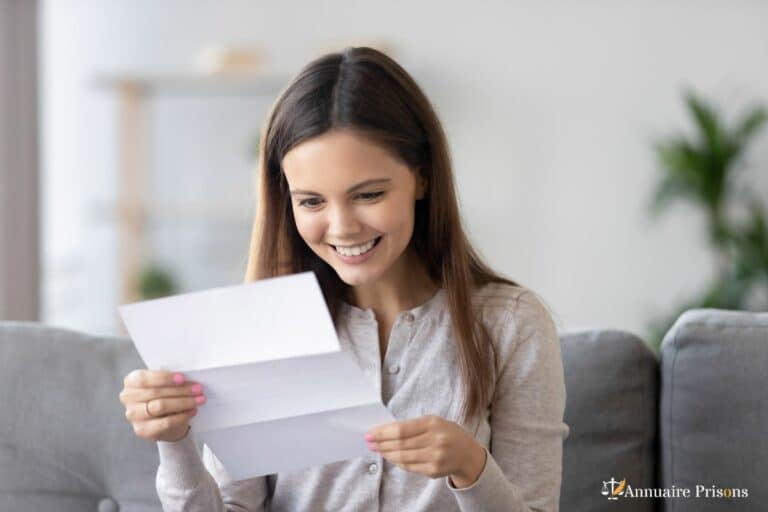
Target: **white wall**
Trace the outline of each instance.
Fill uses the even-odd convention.
[[[658,175],[649,145],[656,138],[687,125],[680,92],[689,84],[735,113],[749,100],[768,101],[768,4],[758,1],[584,2],[534,1],[464,3],[391,1],[377,4],[347,1],[303,2],[97,0],[48,1],[43,10],[46,205],[44,235],[46,268],[88,267],[86,254],[94,236],[84,232],[82,201],[87,194],[114,194],[114,106],[105,94],[95,92],[88,84],[96,73],[116,69],[189,69],[197,51],[211,43],[257,44],[264,48],[276,71],[296,72],[324,41],[375,36],[393,41],[401,63],[415,75],[439,110],[451,143],[463,211],[474,242],[497,268],[541,293],[556,312],[562,327],[598,326],[620,328],[643,334],[652,314],[666,311],[704,284],[712,266],[698,213],[684,206],[671,209],[660,221],[652,224],[647,215],[648,198]],[[99,329],[96,319],[114,314],[114,303],[96,299],[79,320],[50,309],[55,294],[94,294],[93,287],[81,279],[47,288],[48,320]],[[751,154],[753,180],[768,200],[768,133],[763,133]],[[110,258],[99,258],[103,274],[114,272]],[[166,152],[173,152],[173,136],[162,140]]]

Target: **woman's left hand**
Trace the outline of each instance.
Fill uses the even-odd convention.
[[[431,415],[414,419],[382,425],[370,430],[366,436],[370,449],[380,453],[385,459],[403,469],[435,478],[449,476],[454,486],[460,488],[468,487],[476,481],[484,468],[486,460],[486,450],[466,430],[456,423],[448,421],[438,416]]]

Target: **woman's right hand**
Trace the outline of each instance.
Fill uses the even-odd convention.
[[[120,401],[126,408],[125,417],[132,425],[137,436],[149,440],[174,442],[183,439],[188,434],[190,418],[196,414],[198,406],[206,402],[201,385],[192,381],[187,382],[181,374],[163,370],[154,370],[138,369],[130,372],[124,379],[124,387],[120,394]]]

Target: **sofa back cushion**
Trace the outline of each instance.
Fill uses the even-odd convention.
[[[626,486],[647,488],[656,486],[657,442],[658,359],[652,350],[638,338],[627,333],[607,329],[563,333],[561,340],[566,386],[566,401],[565,422],[569,425],[570,433],[564,444],[563,469],[560,509],[569,512],[586,512],[615,511],[619,507],[622,512],[649,512],[658,509],[657,499],[610,499],[602,493],[619,487],[614,483],[626,479]]]
[[[128,339],[91,336],[64,329],[47,327],[32,323],[2,322],[0,326],[0,419],[0,510],[76,512],[118,510],[136,512],[160,511],[160,505],[155,489],[154,480],[159,460],[155,443],[137,438],[124,416],[124,409],[119,399],[123,378],[131,369],[145,367]]]
[[[701,512],[730,510],[749,511],[764,511],[768,506],[768,356],[768,314],[717,310],[691,310],[682,315],[667,334],[662,344],[662,378],[660,415],[661,435],[661,486],[691,489],[692,498],[667,499],[665,510],[669,512]],[[706,497],[725,493],[725,489],[747,489],[748,498],[712,498]]]

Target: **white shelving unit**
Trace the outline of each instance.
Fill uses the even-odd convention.
[[[96,84],[114,91],[118,101],[118,195],[116,208],[112,205],[96,205],[100,215],[108,212],[102,210],[113,210],[117,227],[118,239],[119,299],[122,304],[138,300],[137,288],[140,266],[145,255],[146,227],[149,218],[202,219],[220,221],[242,222],[244,212],[232,206],[202,201],[159,203],[145,196],[146,186],[151,170],[148,164],[150,151],[148,102],[158,95],[180,95],[204,98],[243,96],[274,99],[288,83],[289,76],[270,74],[131,73],[115,73],[97,77]]]

